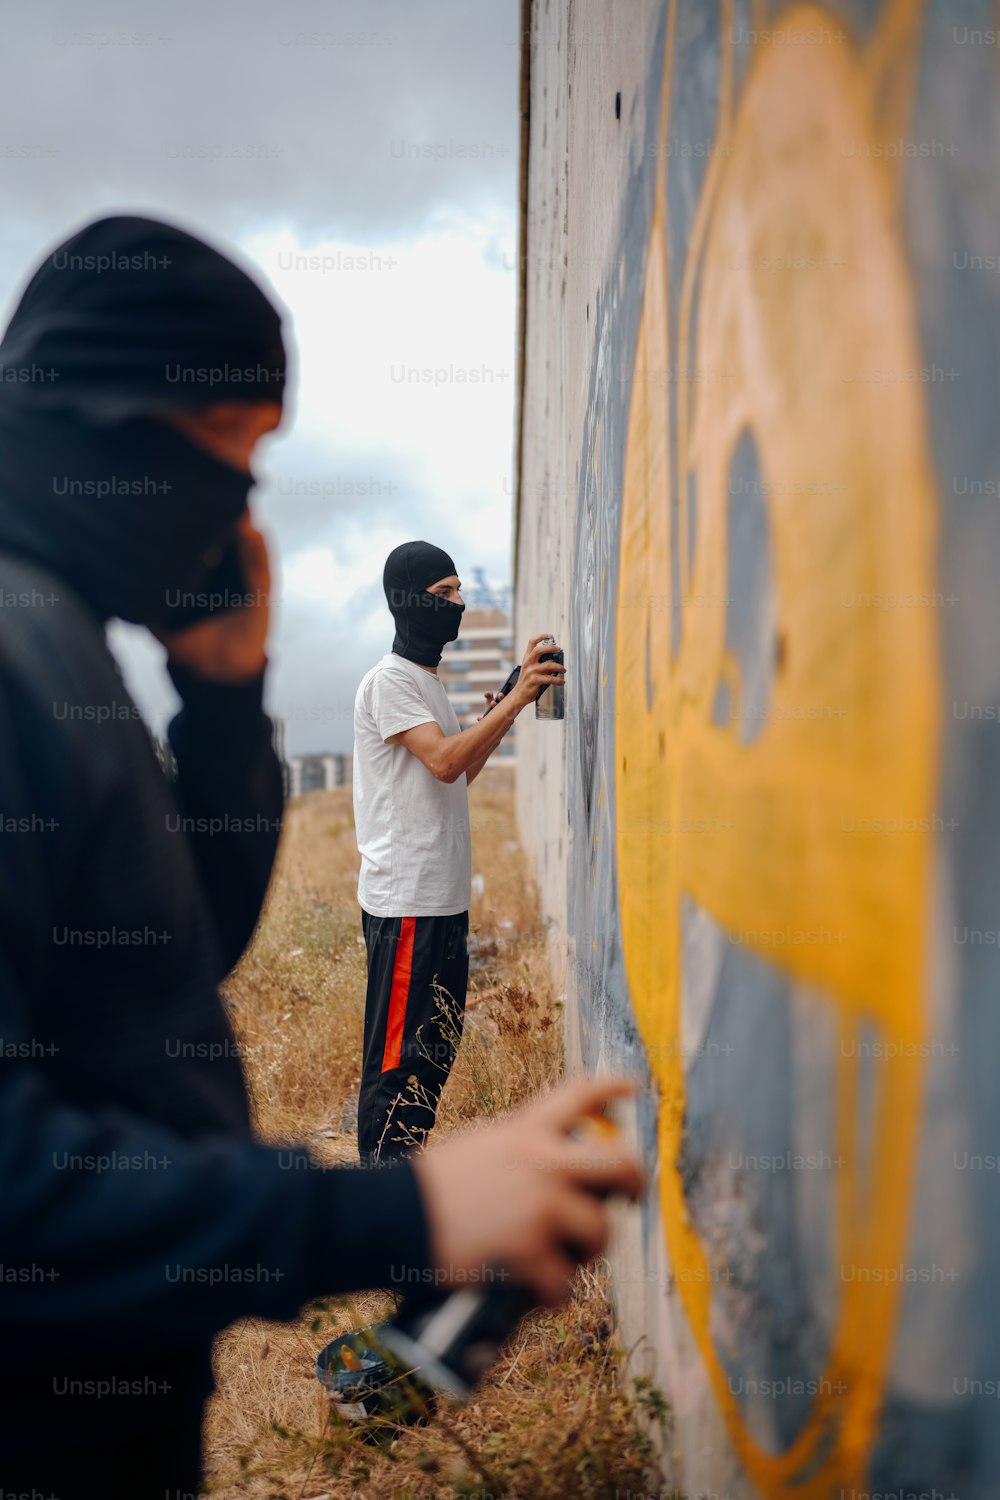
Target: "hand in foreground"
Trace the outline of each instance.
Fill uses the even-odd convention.
[[[554,661],[539,662],[539,657],[559,649],[558,645],[552,645],[551,633],[531,637],[521,665],[521,671],[517,682],[508,696],[517,701],[522,708],[536,699],[542,689],[565,681],[566,666]]]
[[[181,631],[157,634],[157,638],[166,646],[170,659],[208,679],[223,682],[237,682],[256,677],[266,666],[265,648],[269,622],[270,570],[266,541],[247,513],[237,525],[237,539],[241,567],[245,581],[245,596],[242,606],[217,613]]]
[[[587,1112],[601,1109],[610,1100],[635,1094],[636,1086],[630,1079],[585,1079],[567,1083],[499,1123],[466,1131],[412,1158],[427,1214],[432,1261],[441,1285],[469,1283],[480,1278],[488,1286],[490,1269],[509,1273],[499,1285],[526,1284],[542,1302],[554,1305],[565,1299],[578,1262],[602,1253],[610,1233],[606,1206],[596,1194],[620,1193],[635,1199],[643,1188],[640,1163],[614,1140],[609,1144],[573,1139],[569,1133]]]

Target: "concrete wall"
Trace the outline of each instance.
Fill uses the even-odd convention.
[[[829,8],[688,0],[533,0],[524,17],[528,68],[524,350],[516,552],[516,634],[554,631],[569,663],[566,724],[520,722],[518,804],[522,838],[533,852],[568,1004],[567,1045],[575,1064],[632,1068],[648,1083],[630,1123],[654,1177],[648,1206],[621,1221],[614,1253],[616,1295],[636,1368],[654,1371],[672,1406],[674,1482],[688,1495],[1000,1494],[1000,619],[1000,119],[993,7],[858,0]]]

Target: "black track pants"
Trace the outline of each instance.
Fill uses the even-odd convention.
[[[367,948],[368,976],[358,1123],[359,1154],[363,1163],[404,1156],[421,1144],[434,1122],[438,1100],[454,1059],[463,1024],[468,976],[468,912],[447,916],[377,917],[362,910],[362,925]]]

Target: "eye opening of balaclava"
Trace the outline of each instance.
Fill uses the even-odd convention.
[[[383,585],[388,605],[396,626],[391,651],[421,666],[436,667],[440,662],[444,645],[457,638],[464,607],[429,591],[432,585],[451,575],[458,575],[451,556],[432,544],[419,540],[401,544],[390,553],[384,568]]]
[[[212,554],[232,539],[254,479],[200,448],[160,417],[165,410],[205,406],[221,401],[282,402],[287,368],[279,312],[256,282],[224,254],[175,226],[136,216],[112,216],[92,222],[49,254],[32,275],[0,344],[0,548],[31,557],[65,579],[102,618],[116,616],[157,628],[170,622],[170,597],[202,583]]]

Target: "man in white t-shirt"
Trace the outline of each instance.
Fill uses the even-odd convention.
[[[386,561],[383,583],[396,631],[391,650],[363,678],[355,699],[353,781],[356,833],[361,862],[358,892],[368,959],[368,978],[358,1125],[359,1154],[364,1163],[403,1156],[426,1139],[461,1036],[468,974],[468,924],[471,882],[471,846],[467,788],[526,705],[565,671],[558,663],[537,661],[539,656],[554,649],[543,634],[530,642],[516,687],[499,699],[487,692],[487,710],[477,723],[462,731],[437,670],[444,645],[457,637],[464,608],[455,564],[446,552],[422,540],[397,546]]]

